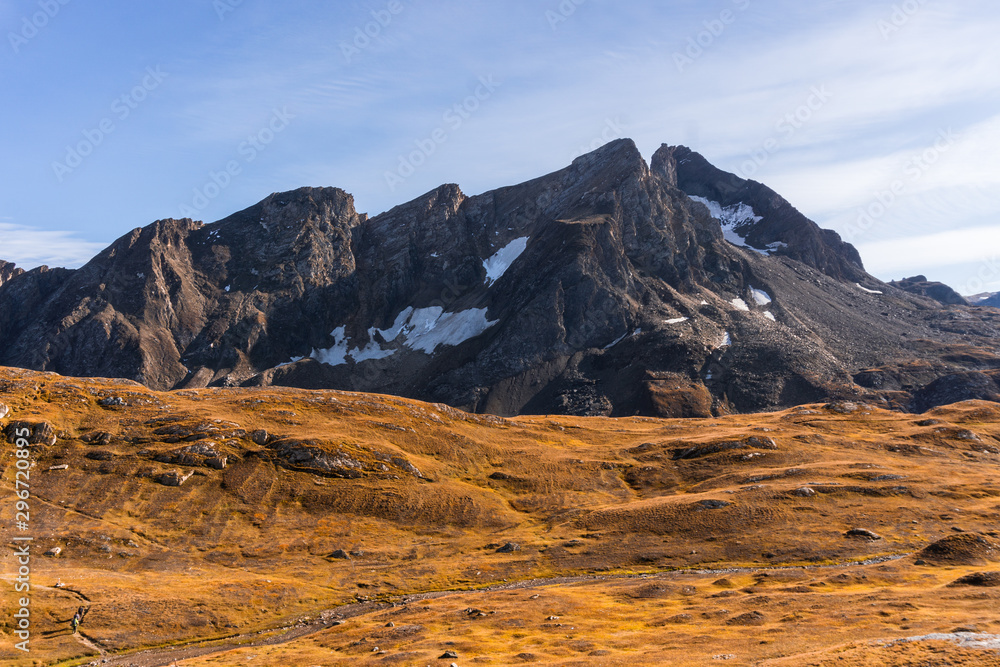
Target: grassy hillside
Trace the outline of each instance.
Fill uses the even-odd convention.
[[[944,641],[872,646],[866,642],[966,629],[1000,633],[995,585],[947,587],[962,576],[997,569],[1000,509],[1000,405],[970,401],[916,416],[848,403],[806,406],[780,413],[695,420],[474,416],[441,406],[385,396],[272,388],[154,392],[137,385],[0,368],[0,401],[6,405],[1,513],[5,534],[14,535],[15,429],[30,429],[32,572],[32,653],[14,652],[10,613],[0,619],[4,664],[84,664],[102,655],[117,664],[206,664],[357,664],[360,659],[425,665],[454,649],[462,664],[707,664],[730,655],[726,664],[914,664],[941,650],[956,664],[994,664],[997,653]],[[114,657],[143,648],[181,646],[197,640],[218,640],[214,652],[257,640],[275,644],[197,657],[194,650]],[[68,620],[79,605],[91,607],[78,637],[69,634]],[[17,567],[10,548],[4,552],[2,576],[12,583]],[[555,577],[570,578],[513,589],[514,583]],[[13,584],[4,584],[5,610],[13,607]],[[891,555],[903,558],[851,565]]]

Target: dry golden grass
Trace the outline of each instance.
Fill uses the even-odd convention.
[[[998,635],[997,587],[947,587],[961,576],[1000,568],[988,546],[969,561],[932,562],[917,553],[945,537],[971,533],[995,543],[1000,512],[1000,405],[971,401],[917,416],[874,409],[810,406],[778,413],[695,420],[528,417],[505,420],[392,397],[273,388],[153,392],[134,384],[1,369],[0,400],[11,407],[10,421],[51,424],[58,441],[32,447],[33,650],[28,660],[11,649],[11,618],[0,619],[4,664],[84,664],[103,651],[113,664],[186,664],[347,665],[369,660],[426,665],[453,649],[462,664],[715,664],[924,664],[938,654],[957,664],[988,664],[998,653],[946,643],[871,644],[967,627]],[[207,443],[229,462],[222,470],[168,458],[181,448]],[[13,445],[5,442],[1,515],[12,525]],[[68,619],[80,603],[92,606],[82,630],[90,646],[68,634]],[[586,578],[510,590],[515,581],[578,575]],[[178,487],[163,486],[154,477],[169,470],[195,474]],[[325,475],[315,467],[316,454],[352,464]],[[290,441],[314,458],[288,459],[281,448]],[[875,531],[879,541],[845,537],[852,527]],[[890,562],[843,566],[879,556],[905,556]],[[215,647],[164,648],[215,639]],[[284,642],[229,651],[236,643]],[[97,404],[108,396],[122,397],[126,406]],[[263,445],[253,441],[257,428],[272,435]],[[496,553],[508,541],[522,546],[512,553]],[[63,550],[57,558],[39,555],[55,545]],[[339,548],[353,554],[350,560],[331,557]],[[15,571],[8,551],[2,576]],[[15,596],[5,583],[6,610]],[[372,602],[336,610],[359,599]]]

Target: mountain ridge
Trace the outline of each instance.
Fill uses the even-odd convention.
[[[691,416],[763,410],[837,397],[866,397],[899,408],[909,407],[915,391],[947,375],[1000,369],[1000,361],[990,350],[997,332],[992,311],[950,305],[882,283],[865,272],[857,251],[833,232],[821,229],[768,187],[720,171],[687,147],[661,146],[648,165],[631,139],[616,140],[543,177],[470,197],[450,183],[371,218],[356,211],[352,196],[338,188],[304,188],[277,194],[214,223],[166,219],[124,235],[80,269],[35,269],[0,284],[0,364],[85,376],[125,377],[158,389],[270,384],[386,393],[451,404],[473,412]]]

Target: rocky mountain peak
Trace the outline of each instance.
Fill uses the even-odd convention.
[[[714,216],[721,221],[728,240],[761,253],[791,257],[813,267],[834,278],[846,280],[863,280],[866,275],[860,255],[854,247],[843,241],[835,231],[822,229],[774,191],[760,183],[718,169],[699,154],[686,147],[663,145],[654,155],[651,168],[689,196],[706,205]]]
[[[593,151],[577,158],[572,162],[570,169],[577,175],[591,173],[604,173],[610,175],[625,176],[635,173],[643,174],[648,171],[648,167],[637,146],[632,139],[625,138],[612,141]]]
[[[24,273],[24,270],[17,267],[12,263],[0,260],[0,286],[14,277],[23,273]]]

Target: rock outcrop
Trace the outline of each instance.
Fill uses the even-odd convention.
[[[0,260],[0,286],[14,277],[25,272],[22,269],[18,268],[12,263]]]
[[[968,301],[952,288],[944,283],[929,281],[923,274],[898,281],[889,282],[892,286],[897,287],[911,293],[932,298],[946,305],[970,305]]]

